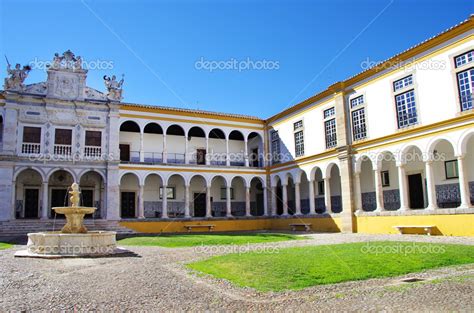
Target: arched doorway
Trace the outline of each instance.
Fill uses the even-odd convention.
[[[191,178],[190,183],[190,189],[192,202],[191,206],[193,211],[193,217],[205,217],[208,215],[207,208],[207,201],[208,193],[206,179],[200,175],[196,175]],[[212,198],[211,201],[211,208],[212,206]]]
[[[90,217],[99,218],[105,215],[103,211],[103,206],[104,192],[104,185],[102,176],[98,173],[94,171],[88,171],[81,176],[80,180],[81,202],[80,202],[82,206],[92,207],[96,207],[97,209],[94,214],[86,215],[86,218],[92,218]]]
[[[250,183],[250,200],[251,208],[250,206],[251,211],[250,212],[252,216],[263,216],[265,213],[264,199],[264,195],[265,189],[264,189],[262,180],[258,177],[253,177]]]
[[[15,213],[14,215],[16,219],[35,219],[40,217],[41,213],[41,198],[44,194],[42,191],[42,178],[39,172],[33,169],[24,169],[17,177],[15,183]]]
[[[376,198],[375,184],[374,167],[373,163],[369,157],[362,157],[360,168],[361,169],[360,176],[360,186],[361,192],[362,210],[370,212],[371,211],[375,211],[377,207]]]
[[[49,210],[50,216],[54,216],[57,218],[64,218],[64,215],[60,214],[56,214],[55,212],[51,212],[51,207],[55,207],[70,206],[68,191],[70,187],[74,182],[74,178],[70,172],[63,170],[57,170],[50,175],[49,179],[48,184],[50,191],[50,205]]]
[[[139,178],[135,174],[131,173],[127,173],[122,176],[120,183],[120,212],[121,218],[137,218],[137,209],[139,186]]]

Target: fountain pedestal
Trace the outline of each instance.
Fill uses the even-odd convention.
[[[56,207],[52,208],[55,212],[66,216],[66,224],[60,232],[50,232],[28,233],[28,239],[27,250],[17,252],[14,256],[23,257],[30,257],[51,258],[74,257],[102,256],[111,254],[127,252],[127,251],[116,247],[116,232],[110,231],[88,231],[84,225],[84,216],[95,212],[96,208],[79,206],[79,187],[75,182],[71,187],[70,207]]]

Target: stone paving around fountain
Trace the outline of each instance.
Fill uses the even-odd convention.
[[[97,231],[89,232],[84,224],[84,218],[86,214],[92,214],[97,209],[94,207],[88,207],[80,206],[80,192],[78,183],[73,183],[69,192],[71,205],[63,207],[53,207],[52,209],[57,213],[65,215],[66,219],[66,223],[63,227],[60,232],[46,232],[28,233],[28,241],[26,250],[16,251],[15,256],[20,257],[49,258],[76,257],[102,256],[127,252],[127,251],[116,246],[116,232],[110,231]]]
[[[173,249],[156,247],[131,247],[136,254],[118,257],[48,260],[12,257],[17,248],[0,251],[0,294],[0,311],[15,310],[116,310],[241,310],[270,310],[274,311],[293,310],[312,311],[316,310],[331,311],[378,311],[382,310],[395,311],[417,310],[432,311],[474,311],[474,265],[444,268],[405,276],[426,278],[424,282],[407,284],[400,282],[400,277],[312,287],[299,291],[275,293],[261,293],[248,289],[235,287],[224,281],[192,274],[183,267],[184,263],[219,254],[218,250],[205,251],[194,248]],[[269,245],[281,247],[387,240],[402,241],[415,241],[474,245],[474,238],[382,235],[340,234],[312,234],[310,240],[273,243]]]

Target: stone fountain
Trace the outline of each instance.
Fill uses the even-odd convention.
[[[79,206],[80,198],[80,193],[78,183],[73,183],[71,187],[70,195],[70,201],[71,205],[68,207],[55,207],[51,208],[57,213],[66,215],[66,223],[60,232],[53,231],[49,232],[29,233],[28,236],[27,250],[17,252],[14,256],[25,257],[40,257],[47,258],[70,257],[100,256],[123,252],[124,250],[116,247],[116,232],[110,231],[88,231],[84,225],[84,216],[95,212],[96,208]]]

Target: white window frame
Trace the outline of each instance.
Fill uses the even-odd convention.
[[[402,131],[422,125],[422,115],[420,109],[420,103],[418,98],[416,74],[414,70],[410,72],[403,72],[403,74],[399,75],[395,78],[390,81],[390,85],[393,104],[395,116],[395,129],[398,131]],[[399,124],[399,118],[397,102],[397,96],[398,96],[409,92],[413,90],[414,96],[416,114],[417,118],[417,122],[412,124],[400,127]],[[395,91],[394,83],[398,81],[404,79],[409,76],[412,76],[412,84],[405,86]]]
[[[337,125],[336,114],[337,114],[335,106],[331,106],[322,110],[323,120],[323,130],[325,142],[325,148],[326,150],[333,149],[337,147],[337,139],[338,141],[337,134]],[[334,125],[336,140],[335,139],[336,142],[334,146],[328,147],[327,134],[326,123],[332,121],[330,120],[334,120]],[[329,111],[327,110],[334,110],[334,113],[326,117],[325,116],[325,112]]]
[[[367,118],[368,114],[367,109],[367,101],[366,94],[364,93],[359,93],[349,98],[349,101],[350,121],[352,138],[353,142],[357,142],[365,140],[369,138],[368,125],[369,127]],[[362,138],[355,139],[354,125],[353,112],[357,111],[362,109],[364,110],[365,130],[365,136]],[[357,104],[356,106],[352,107],[352,101],[359,98],[363,99],[362,103]]]
[[[44,154],[45,148],[45,126],[44,124],[40,125],[41,124],[27,123],[20,123],[18,126],[18,130],[17,151],[17,155],[23,155],[21,156],[27,155],[38,156],[42,154]],[[38,154],[28,154],[22,153],[23,137],[24,127],[34,127],[39,128],[41,129],[40,144],[40,153]]]
[[[451,71],[453,79],[453,87],[455,91],[455,102],[457,106],[456,111],[458,115],[468,114],[474,110],[474,105],[472,109],[462,110],[462,104],[460,94],[458,79],[458,74],[462,72],[468,71],[470,69],[474,68],[474,60],[466,63],[457,67],[456,64],[456,58],[460,56],[468,53],[473,50],[473,46],[460,50],[455,53],[449,55],[451,66]],[[474,90],[471,91],[474,95],[474,91]],[[474,102],[474,96],[473,94],[473,100]]]
[[[294,144],[295,158],[301,157],[305,155],[305,133],[304,128],[305,122],[304,124],[304,119],[300,119],[293,122],[293,136]],[[302,149],[301,147],[302,152],[298,153],[297,143],[296,138],[297,133],[301,133],[300,132],[302,133]],[[295,124],[297,123],[301,123],[301,126],[295,129]]]

